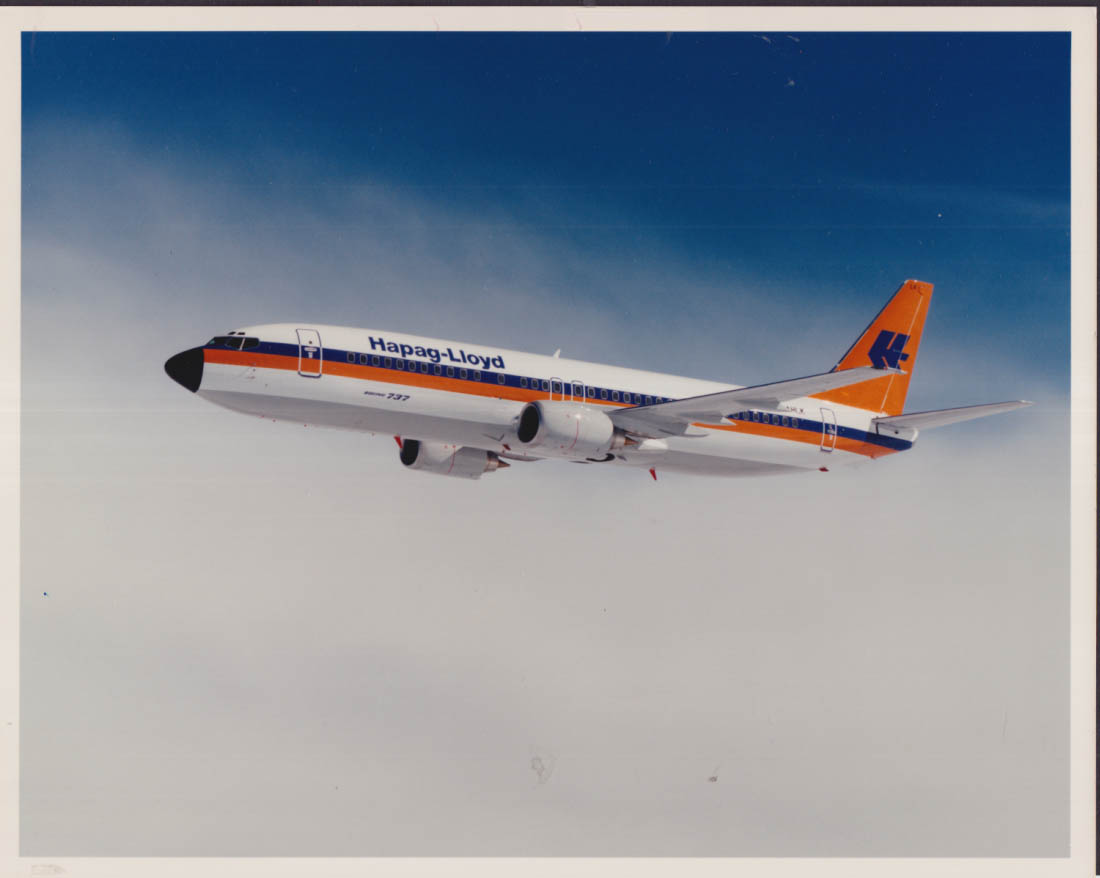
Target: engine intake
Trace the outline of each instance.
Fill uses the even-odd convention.
[[[517,438],[526,448],[546,455],[572,459],[606,459],[608,454],[624,447],[628,443],[625,434],[617,428],[604,412],[587,405],[564,401],[539,400],[526,405],[520,413],[516,428]]]
[[[409,469],[422,471],[435,474],[468,479],[478,479],[483,473],[510,466],[493,452],[456,445],[421,441],[413,439],[404,439],[401,444],[400,459],[403,465]]]

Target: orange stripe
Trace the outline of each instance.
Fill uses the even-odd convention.
[[[720,430],[788,441],[817,446],[821,446],[821,433],[753,422],[738,422],[731,424],[714,424],[695,422],[690,425],[705,429]],[[874,458],[888,454],[896,453],[898,449],[893,449],[869,443],[838,436],[836,440],[835,449]]]
[[[334,361],[323,361],[323,374],[367,380],[400,386],[413,386],[479,396],[525,402],[549,399],[550,392],[499,385],[475,383],[464,379]],[[278,369],[297,372],[297,358],[290,356],[223,350],[205,349],[204,362],[250,367]],[[588,398],[584,402],[615,407],[631,407],[630,403]]]
[[[462,394],[526,402],[549,399],[549,392],[510,387],[505,385],[482,385],[461,379],[416,372],[400,372],[396,370],[337,361],[323,361],[323,374],[367,380],[398,386],[413,386]],[[820,445],[822,435],[799,429],[752,422],[738,422],[734,424],[717,424],[694,422],[690,425],[705,429],[740,433],[813,445]],[[250,367],[278,369],[297,372],[297,357],[241,351],[204,349],[204,362]],[[875,458],[897,450],[837,436],[836,449]],[[630,403],[588,398],[584,403],[612,407],[631,407]]]

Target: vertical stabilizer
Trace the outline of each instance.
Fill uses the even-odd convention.
[[[903,374],[895,374],[817,394],[815,398],[891,415],[902,413],[933,289],[933,284],[908,279],[898,290],[832,370],[837,371],[863,366],[886,367],[901,369]]]

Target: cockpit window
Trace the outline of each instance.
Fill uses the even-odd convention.
[[[259,346],[260,342],[258,338],[254,337],[228,336],[216,336],[209,341],[207,345],[225,346],[235,350],[255,348]]]

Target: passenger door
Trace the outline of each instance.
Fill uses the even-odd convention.
[[[316,330],[300,328],[296,330],[299,344],[299,356],[298,371],[303,377],[320,378],[322,374],[323,350],[319,334]]]
[[[837,432],[837,424],[834,411],[826,408],[822,408],[822,428],[821,451],[826,452],[830,452],[834,450],[836,444]]]

